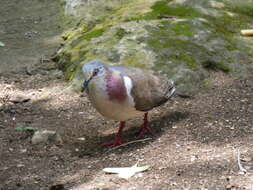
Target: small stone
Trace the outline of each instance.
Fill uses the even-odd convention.
[[[215,8],[221,8],[225,7],[225,4],[221,2],[211,1],[210,2],[211,6]]]
[[[93,118],[96,116],[91,115],[90,115],[86,118],[89,120],[95,119]]]
[[[81,141],[85,141],[86,140],[85,137],[79,137],[81,138],[76,138]]]
[[[7,167],[5,167],[0,170],[8,170],[10,168]]]
[[[33,136],[31,142],[32,140],[32,144],[37,144],[49,142],[53,142],[55,143],[62,144],[62,139],[60,135],[55,131],[45,130],[41,130],[43,131],[39,131],[35,132]]]
[[[26,69],[26,74],[28,75],[32,75],[36,74],[32,67],[31,66],[27,66]]]
[[[22,95],[17,95],[12,97],[8,100],[11,102],[15,104],[19,103],[23,103],[27,102],[31,100],[29,97]]]
[[[239,171],[238,174],[243,175],[245,175],[247,173],[243,171]]]
[[[177,127],[176,125],[171,127],[174,129],[178,128]]]
[[[191,162],[196,161],[194,160],[198,159],[198,156],[197,155],[193,155],[192,157],[191,155]]]
[[[59,79],[63,77],[63,72],[59,70],[54,70],[50,72],[50,76],[53,78]]]
[[[20,168],[24,167],[26,165],[22,164],[18,164],[17,167]]]
[[[240,159],[240,160],[244,162],[248,162],[252,161],[252,158],[248,156],[246,156]]]
[[[27,151],[27,149],[21,149],[20,152],[22,153],[26,153]]]

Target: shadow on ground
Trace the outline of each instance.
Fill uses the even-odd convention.
[[[100,183],[111,189],[117,189],[119,183],[122,189],[128,189],[128,185],[135,186],[138,190],[150,183],[153,190],[160,185],[169,188],[175,188],[179,185],[197,187],[203,182],[204,186],[220,188],[231,182],[226,180],[226,176],[237,177],[237,166],[233,157],[233,147],[239,147],[244,150],[250,149],[252,140],[252,101],[253,87],[251,79],[234,81],[231,85],[208,90],[202,90],[192,99],[176,99],[152,112],[150,120],[156,136],[150,140],[131,144],[117,149],[110,150],[101,146],[103,142],[113,139],[118,127],[117,122],[105,120],[92,108],[87,98],[74,94],[63,94],[49,97],[46,91],[42,92],[29,102],[20,104],[7,104],[0,113],[2,121],[0,121],[1,157],[2,161],[0,165],[2,188],[7,189],[15,188],[19,189],[26,188],[49,189],[52,184],[64,184],[65,188],[77,187],[83,184],[89,189],[100,187]],[[30,138],[25,134],[15,131],[15,127],[20,125],[28,125],[38,129],[47,129],[59,131],[64,140],[63,145],[48,144],[44,145],[31,145]],[[117,181],[116,175],[104,175],[102,169],[106,167],[131,166],[139,161],[141,165],[149,164],[153,167],[140,179],[133,178],[128,183]],[[130,141],[137,140],[135,133],[142,124],[142,117],[128,122],[123,136]],[[56,91],[65,87],[56,85]],[[54,84],[62,83],[57,78]],[[78,140],[81,136],[84,140]],[[158,176],[157,180],[153,179]]]

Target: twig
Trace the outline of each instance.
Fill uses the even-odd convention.
[[[241,35],[246,36],[253,36],[253,29],[248,29],[244,30],[241,30]]]
[[[247,173],[247,170],[244,168],[243,167],[241,164],[240,157],[240,152],[238,148],[237,153],[237,161],[239,169],[239,170],[245,174]]]
[[[150,138],[141,139],[133,141],[128,142],[115,147],[114,147],[107,151],[107,152],[120,148],[128,145],[131,144],[139,142],[142,142],[153,139],[149,137]]]
[[[177,91],[176,90],[175,95],[180,97],[183,98],[191,98],[191,95],[182,93]]]

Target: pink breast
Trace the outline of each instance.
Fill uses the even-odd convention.
[[[121,76],[117,74],[111,72],[110,71],[106,77],[106,84],[108,95],[111,101],[112,100],[116,100],[121,102],[125,100],[127,96],[126,89],[124,85],[124,82]]]

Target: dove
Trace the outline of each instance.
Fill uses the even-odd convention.
[[[106,65],[99,61],[93,59],[93,61],[83,64],[82,69],[84,80],[82,87],[82,92],[85,90],[90,101],[97,111],[106,118],[118,121],[120,122],[119,130],[115,138],[112,142],[104,143],[105,146],[117,146],[123,143],[121,136],[127,120],[132,119],[144,115],[144,121],[138,133],[141,138],[146,133],[148,133],[154,137],[154,133],[149,126],[148,117],[148,111],[165,103],[172,97],[176,89],[173,81],[152,71],[142,69],[133,67],[122,66]]]

